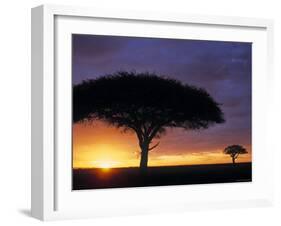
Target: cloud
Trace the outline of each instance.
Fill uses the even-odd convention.
[[[122,49],[127,42],[123,38],[119,38],[117,37],[113,38],[109,36],[101,36],[83,35],[73,34],[72,39],[73,53],[73,57],[76,58],[80,59],[87,60],[93,59],[95,61],[99,60],[101,58],[107,57],[111,55],[112,53],[117,52],[117,51]]]

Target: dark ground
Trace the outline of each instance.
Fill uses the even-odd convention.
[[[189,166],[178,166],[156,167],[149,167],[147,171],[146,175],[141,174],[139,168],[131,167],[133,168],[123,168],[101,169],[96,168],[90,169],[73,169],[73,190],[87,189],[108,188],[133,187],[153,186],[174,185],[194,184],[217,183],[240,182],[248,182],[252,180],[252,163],[238,163],[234,165],[230,164],[197,165]]]

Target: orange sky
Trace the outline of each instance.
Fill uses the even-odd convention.
[[[76,168],[102,167],[103,168],[139,166],[139,150],[137,138],[134,133],[127,132],[125,133],[113,127],[107,125],[101,122],[96,122],[92,125],[78,124],[73,125],[73,167]],[[160,143],[158,147],[149,153],[149,157],[148,166],[155,166],[180,165],[202,164],[231,163],[231,157],[222,153],[223,148],[234,143],[225,144],[229,141],[211,139],[212,133],[211,129],[200,131],[184,131],[180,129],[167,130],[169,131],[159,139]],[[236,162],[247,162],[251,161],[251,148],[250,144],[241,144],[248,150],[249,154],[239,156]]]

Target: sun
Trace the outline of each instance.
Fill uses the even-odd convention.
[[[109,162],[101,162],[99,165],[100,168],[104,169],[108,169],[112,168],[112,164]]]
[[[104,170],[105,171],[107,171],[116,166],[117,162],[110,160],[107,159],[103,160],[95,161],[95,163],[96,167],[97,167]]]

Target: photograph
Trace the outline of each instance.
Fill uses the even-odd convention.
[[[72,174],[72,190],[140,187],[155,186],[186,185],[220,183],[252,182],[252,43],[220,40],[203,40],[155,37],[137,37],[87,34],[72,34]]]

